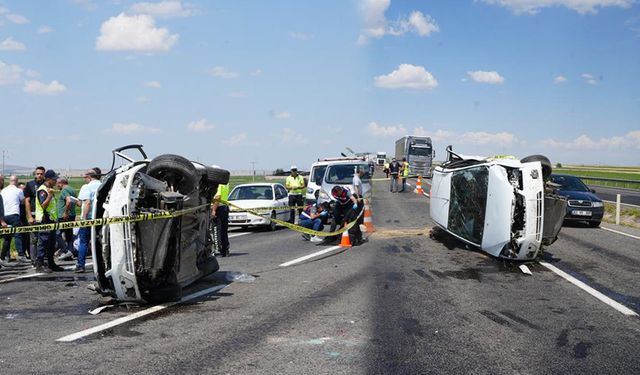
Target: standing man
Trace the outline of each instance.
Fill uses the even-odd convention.
[[[36,190],[36,208],[35,219],[38,224],[52,224],[57,221],[56,200],[54,189],[58,176],[53,170],[47,170],[44,175],[44,183]],[[42,272],[47,273],[64,271],[63,268],[55,264],[54,260],[55,242],[55,230],[44,231],[38,232],[38,242],[36,264],[36,272]],[[48,267],[44,267],[44,259],[46,255]]]
[[[219,251],[222,257],[228,257],[230,250],[230,246],[228,236],[228,230],[229,208],[228,203],[227,205],[229,194],[229,184],[220,184],[214,197],[211,208],[211,214],[214,226],[214,248]]]
[[[0,194],[2,197],[4,213],[4,221],[7,225],[15,227],[20,226],[20,206],[24,199],[23,192],[17,187],[18,183],[18,177],[13,174],[10,178],[10,184],[5,188],[3,188]],[[11,256],[10,252],[11,238],[15,236],[15,246],[18,252],[18,262],[29,263],[25,256],[25,253],[22,246],[22,238],[21,234],[16,234],[14,235],[5,235],[4,238],[2,250],[0,256],[0,265],[4,262],[9,262]]]
[[[304,178],[298,174],[297,167],[294,165],[292,165],[290,170],[291,174],[286,178],[285,183],[286,188],[289,192],[288,199],[288,203],[290,207],[296,206],[300,206],[301,208],[298,209],[298,214],[302,212],[302,207],[304,205],[304,201],[305,185]],[[293,224],[295,220],[296,210],[292,208],[290,211],[290,215],[289,222]]]
[[[398,191],[399,175],[401,167],[401,164],[395,159],[397,158],[393,158],[392,161],[389,166],[389,173],[391,177],[390,186],[390,191],[393,192],[397,193]]]
[[[400,192],[402,192],[405,190],[406,182],[409,172],[409,164],[406,159],[407,158],[403,157],[402,162],[401,175],[402,173],[402,186]]]
[[[75,221],[76,215],[76,205],[74,201],[76,198],[76,193],[74,189],[68,185],[68,180],[64,177],[60,177],[57,182],[57,186],[60,191],[60,194],[57,200],[56,205],[59,222],[64,222]],[[74,241],[72,228],[68,228],[59,231],[57,238],[60,250],[60,254],[57,260],[64,260],[73,259],[73,255],[77,256],[73,244]]]
[[[35,221],[36,193],[39,187],[43,184],[44,180],[45,169],[42,165],[35,168],[34,176],[34,180],[28,182],[24,191],[25,212],[28,225],[33,225]],[[33,264],[35,265],[35,261],[37,257],[38,237],[39,239],[38,232],[31,232],[27,238],[30,257]]]
[[[86,184],[82,186],[78,195],[77,205],[81,205],[81,220],[87,220],[92,219],[93,202],[97,191],[101,183],[99,179],[100,174],[93,169],[88,169],[84,176]],[[85,270],[86,255],[88,250],[91,236],[91,227],[84,227],[79,229],[78,233],[79,241],[79,245],[77,263],[74,271],[77,273],[83,273]]]

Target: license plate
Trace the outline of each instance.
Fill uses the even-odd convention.
[[[573,215],[578,216],[591,216],[592,214],[592,212],[590,211],[585,211],[573,210],[572,213]]]
[[[232,215],[230,219],[233,220],[242,221],[247,220],[247,215]]]

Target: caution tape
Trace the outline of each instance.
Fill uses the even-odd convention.
[[[370,179],[370,181],[390,181],[391,178],[389,177],[385,178],[382,178]],[[409,176],[398,176],[398,178],[415,178],[420,177],[422,176],[416,175],[411,175]]]
[[[57,230],[60,230],[116,224],[120,224],[152,220],[172,218],[195,212],[209,206],[208,204],[182,210],[135,214],[136,215],[108,217],[96,219],[83,220],[32,225],[6,228],[0,229],[0,235],[6,235]]]

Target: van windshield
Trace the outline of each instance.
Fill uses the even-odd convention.
[[[312,169],[310,178],[310,182],[319,183],[322,181],[322,177],[324,176],[327,166],[325,165],[321,165],[323,166],[317,166]]]
[[[410,153],[411,155],[424,156],[431,156],[432,152],[430,147],[418,147],[412,146],[410,149]]]
[[[357,168],[361,168],[365,171],[365,175],[361,178],[363,182],[370,179],[369,173],[369,169],[367,164],[341,164],[339,165],[332,165],[328,167],[328,170],[325,175],[325,182],[332,184],[352,184],[353,180],[353,177],[357,170]]]
[[[477,245],[481,245],[484,225],[488,185],[488,168],[482,166],[453,172],[451,184],[451,191],[449,208],[448,229],[453,233]]]

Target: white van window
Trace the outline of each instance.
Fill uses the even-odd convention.
[[[313,168],[311,172],[310,181],[311,182],[319,184],[321,182],[324,175],[327,167],[326,165],[321,165],[323,166],[319,166],[313,167]]]
[[[488,168],[484,166],[480,167],[476,167],[453,172],[451,184],[451,190],[449,210],[448,229],[453,233],[473,243],[480,245],[482,241],[486,207],[488,184]]]

